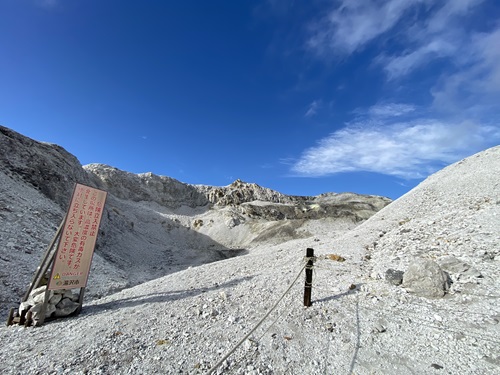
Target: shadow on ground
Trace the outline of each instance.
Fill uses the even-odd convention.
[[[233,287],[243,282],[251,280],[254,276],[245,276],[220,284],[215,285],[207,288],[199,288],[184,290],[179,290],[162,293],[153,293],[137,296],[101,303],[97,300],[93,301],[91,305],[84,306],[80,316],[93,315],[109,312],[111,310],[117,310],[146,304],[170,302],[186,298],[195,296],[212,291],[218,290],[222,290]]]

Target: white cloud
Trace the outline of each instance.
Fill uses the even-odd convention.
[[[416,110],[415,106],[407,104],[397,103],[386,103],[384,104],[380,103],[369,108],[368,114],[374,117],[396,117],[408,114],[413,112]]]
[[[363,49],[371,42],[376,41],[385,47],[388,41],[392,47],[383,52],[376,60],[384,69],[389,79],[395,79],[406,76],[415,70],[438,59],[449,58],[453,64],[473,49],[473,38],[469,38],[471,34],[464,26],[464,21],[476,7],[486,0],[385,0],[367,0],[361,1],[337,0],[326,16],[315,22],[310,29],[310,34],[306,44],[312,52],[318,56],[343,58]]]
[[[394,27],[408,9],[423,0],[414,0],[362,1],[342,0],[335,1],[333,9],[322,19],[311,25],[311,35],[307,43],[308,47],[321,56],[339,55],[350,54],[363,48],[366,44]]]
[[[362,1],[338,0],[325,16],[311,27],[307,47],[318,58],[344,60],[353,54],[369,47],[384,48],[370,68],[380,68],[391,83],[385,89],[398,85],[397,93],[405,94],[405,86],[422,103],[429,99],[427,107],[380,101],[371,108],[353,111],[356,119],[344,128],[333,133],[305,151],[292,167],[294,173],[304,176],[322,176],[351,171],[367,171],[407,178],[425,177],[430,173],[465,156],[500,143],[500,47],[500,21],[495,24],[486,22],[479,5],[487,0],[386,0],[366,0]],[[417,74],[423,68],[427,68],[424,82]]]
[[[321,101],[315,100],[309,105],[309,106],[304,116],[307,117],[311,117],[317,114],[318,109],[322,108],[321,107]]]
[[[311,32],[308,45],[317,56],[334,56],[340,59],[346,58],[351,54],[368,46],[383,47],[383,50],[374,61],[373,67],[380,67],[386,74],[388,81],[397,83],[403,90],[407,85],[413,87],[415,75],[421,68],[432,66],[427,77],[429,84],[426,92],[422,92],[421,97],[429,94],[433,102],[423,112],[434,112],[448,118],[471,119],[480,123],[499,116],[498,105],[500,98],[500,21],[495,24],[485,22],[485,18],[473,18],[481,14],[480,7],[486,0],[434,0],[386,1],[372,0],[356,1],[343,0],[336,1],[326,16],[318,22]],[[376,111],[391,110],[378,107],[372,109],[370,115],[374,116]]]
[[[486,0],[446,0],[440,2],[444,4],[428,19],[427,23],[423,29],[423,34],[441,33],[450,29],[451,28],[455,28],[460,25],[454,24],[456,19],[467,15],[472,9],[485,1]]]
[[[463,48],[459,59],[457,58],[458,69],[451,73],[443,74],[437,84],[432,88],[431,92],[434,98],[434,107],[441,111],[460,113],[479,118],[491,118],[492,114],[498,114],[498,103],[500,99],[500,47],[500,27],[489,32],[483,33],[475,33],[471,35],[469,41]]]
[[[367,125],[367,123],[358,123],[335,132],[319,142],[317,146],[307,149],[292,168],[293,172],[301,176],[319,177],[344,172],[355,172],[360,171],[373,172],[405,178],[421,178],[461,158],[484,148],[494,140],[500,141],[500,131],[496,128],[470,122],[454,123],[448,123],[435,120],[418,120],[408,123],[396,123],[389,125]]]
[[[436,38],[420,46],[415,49],[398,56],[380,56],[378,61],[384,64],[384,69],[387,74],[389,79],[396,79],[406,75],[412,72],[417,68],[439,58],[453,56],[457,50],[454,44],[444,39]]]

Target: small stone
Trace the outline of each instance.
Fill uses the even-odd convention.
[[[63,296],[60,294],[54,294],[49,300],[49,304],[56,305],[62,300]]]
[[[66,290],[61,290],[63,297],[63,298],[67,298],[75,302],[79,299],[79,295],[74,293],[73,293],[71,289],[64,289]]]
[[[33,319],[38,320],[40,316],[41,308],[42,310],[43,303],[39,303],[31,308],[30,310],[33,314]],[[45,318],[49,317],[56,311],[56,307],[54,305],[48,304],[47,303],[45,314]]]
[[[373,332],[381,333],[386,332],[386,324],[383,320],[379,320],[378,323],[377,321],[373,327]]]
[[[431,368],[432,367],[435,369],[443,369],[443,366],[442,366],[438,364],[431,364]]]
[[[222,300],[226,301],[227,299],[227,295],[225,291],[221,291],[219,294],[219,296]]]
[[[45,292],[43,293],[37,294],[37,295],[33,297],[33,302],[34,300],[35,304],[42,303],[44,302],[45,296]],[[53,292],[51,291],[49,291],[48,299],[52,298],[53,294]]]
[[[56,306],[57,309],[54,316],[59,317],[67,316],[71,314],[77,310],[79,306],[79,303],[73,301],[67,298],[63,298]]]
[[[244,343],[244,346],[245,350],[250,350],[252,346],[252,342],[250,340],[246,340]]]
[[[390,284],[395,285],[397,286],[402,284],[404,272],[402,271],[392,269],[388,269],[385,274],[385,278]]]

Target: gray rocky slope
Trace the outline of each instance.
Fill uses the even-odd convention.
[[[76,158],[59,146],[35,141],[4,127],[0,127],[0,266],[0,312],[3,316],[11,305],[17,303],[62,219],[71,195],[73,184],[77,182],[106,190],[109,194],[100,231],[87,294],[88,298],[96,298],[179,270],[245,253],[251,248],[262,242],[287,240],[312,235],[306,230],[307,222],[313,220],[341,231],[351,228],[372,215],[390,202],[387,198],[352,194],[326,194],[316,197],[294,197],[238,180],[226,187],[198,186],[183,183],[172,178],[146,173],[138,175],[100,164],[82,166]]]
[[[129,268],[140,267],[140,263],[162,238],[153,236],[153,227],[168,227],[173,250],[193,255],[193,267],[172,269],[169,275],[152,279],[145,268],[142,284],[86,301],[80,316],[52,321],[39,328],[1,327],[0,371],[7,374],[105,374],[206,373],[248,333],[253,332],[213,373],[233,374],[497,374],[500,367],[500,266],[500,147],[492,148],[441,170],[392,204],[361,201],[357,196],[327,196],[295,200],[296,209],[277,192],[267,201],[253,201],[237,190],[253,188],[238,181],[220,194],[217,188],[189,186],[190,203],[205,197],[211,204],[173,207],[151,196],[145,199],[141,190],[113,194],[101,238],[106,238],[112,226],[120,228],[127,241],[139,241],[129,234],[137,230],[152,244],[136,248],[137,256]],[[2,165],[2,246],[8,246],[2,255],[3,284],[13,286],[16,273],[4,267],[27,273],[32,266],[26,260],[36,255],[35,242],[46,242],[62,214],[61,205],[53,201]],[[114,244],[103,239],[95,258],[91,283],[121,286],[121,273],[110,264],[120,264],[121,254],[101,255]],[[302,308],[304,248],[313,247],[316,253],[312,307]],[[245,255],[209,263],[194,262],[205,248],[226,252],[238,246],[247,250]],[[446,276],[441,292],[430,298],[427,294],[431,268]],[[103,166],[88,166],[88,181],[103,188],[114,183],[98,176]],[[382,209],[365,222],[367,203]],[[343,214],[348,201],[356,201],[356,213]],[[337,203],[337,209],[324,208],[324,201]],[[148,180],[147,175],[131,175],[131,179]],[[162,186],[156,175],[150,184]],[[154,253],[157,268],[164,265]],[[116,171],[116,178],[124,178],[125,172]],[[339,263],[333,255],[340,255],[346,260]],[[298,215],[296,219],[288,218],[292,211]],[[337,212],[344,220],[330,216]],[[236,198],[238,204],[224,202]],[[284,225],[297,220],[292,227]],[[325,217],[315,216],[330,211]]]

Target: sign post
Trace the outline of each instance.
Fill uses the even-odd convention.
[[[99,227],[107,194],[107,192],[76,183],[71,202],[66,217],[47,288],[49,290],[81,288],[85,288],[87,282]]]
[[[311,298],[312,290],[313,269],[314,261],[314,249],[310,248],[306,248],[306,256],[307,262],[305,270],[306,280],[305,278],[304,297],[304,306],[309,308],[312,304]]]
[[[26,303],[32,290],[41,286],[44,278],[50,270],[50,275],[48,279],[43,302],[35,325],[43,325],[50,290],[71,289],[80,288],[79,306],[75,313],[80,313],[82,307],[84,290],[87,284],[90,268],[107,194],[107,192],[77,183],[74,188],[71,201],[65,217],[45,254],[41,264],[38,268],[27,292],[21,301]],[[22,311],[19,325],[24,323],[24,315],[32,311]],[[10,312],[8,322],[8,326],[13,320]],[[30,323],[28,318],[26,325]]]

